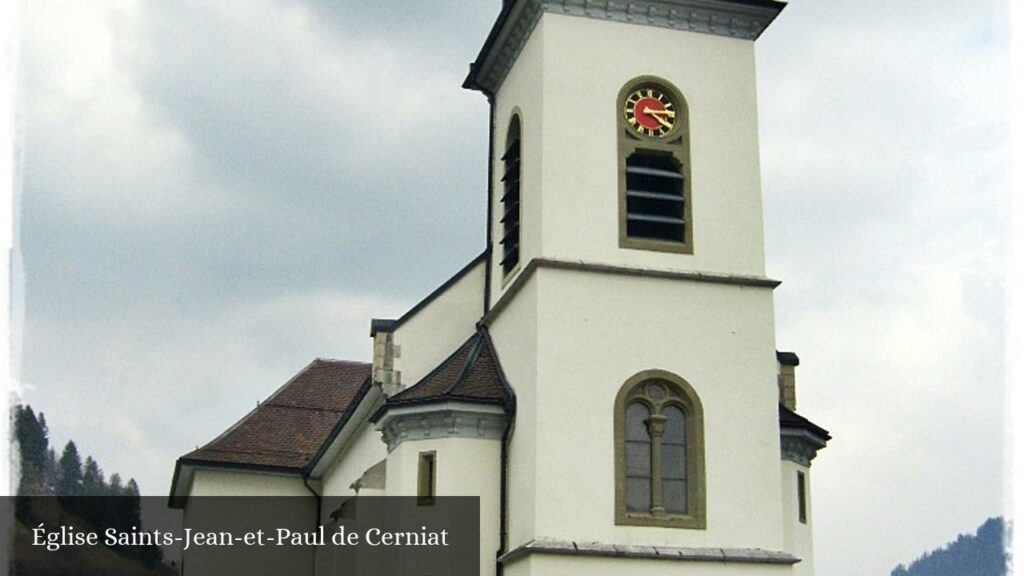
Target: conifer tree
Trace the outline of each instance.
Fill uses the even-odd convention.
[[[100,496],[104,495],[106,488],[102,471],[95,460],[91,456],[87,456],[85,462],[83,470],[82,487],[82,494],[86,496]]]
[[[82,495],[82,479],[83,475],[81,458],[74,442],[70,440],[65,447],[59,462],[60,477],[57,486],[56,494],[60,496],[78,496]]]
[[[118,473],[114,472],[110,478],[110,483],[108,488],[107,495],[112,496],[120,496],[124,494],[124,488],[121,477]]]
[[[44,412],[38,412],[38,424],[41,435],[43,448],[42,461],[40,472],[40,478],[38,495],[53,495],[53,477],[50,473],[49,462],[51,455],[55,456],[53,448],[49,445],[49,430]]]
[[[59,477],[59,467],[55,451],[51,446],[47,451],[45,459],[42,477],[42,494],[53,496],[56,492],[56,487]]]
[[[45,420],[40,424],[31,406],[15,406],[14,412],[15,436],[19,450],[19,461],[21,476],[18,487],[18,494],[25,495],[36,495],[42,493],[43,481],[43,472],[47,447],[47,440],[45,432]]]
[[[979,527],[976,535],[961,534],[953,541],[943,547],[924,554],[908,566],[901,564],[891,571],[890,576],[1002,576],[1006,574],[1008,557],[1004,545],[1004,530],[1009,530],[1009,526],[1004,526],[1003,518],[991,518]]]
[[[18,405],[12,411],[15,441],[18,445],[18,460],[22,473],[18,488],[18,495],[55,495],[59,497],[63,510],[97,529],[114,528],[121,531],[129,531],[134,527],[141,529],[141,498],[137,482],[132,478],[125,484],[119,474],[113,473],[108,484],[97,461],[88,455],[83,464],[82,457],[73,441],[67,443],[59,459],[49,443],[47,422],[43,413],[36,414],[31,407]],[[145,566],[152,568],[162,561],[162,550],[157,546],[130,547],[114,546],[115,550],[124,555],[139,559]],[[16,512],[19,518],[28,525],[33,522],[31,509],[20,499]],[[115,498],[80,498],[82,497],[111,496]]]

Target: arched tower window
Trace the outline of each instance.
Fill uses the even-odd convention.
[[[640,373],[625,383],[615,401],[616,524],[704,529],[706,525],[705,514],[703,418],[701,404],[694,391],[685,380],[665,371],[653,370]]]
[[[689,148],[689,115],[687,103],[679,91],[665,80],[652,77],[641,77],[630,82],[620,92],[617,104],[619,135],[619,163],[620,247],[693,254],[693,209],[691,199]]]
[[[500,263],[504,276],[510,273],[519,265],[520,242],[521,138],[520,120],[518,115],[514,115],[511,120],[507,135],[505,152],[501,159],[503,164],[502,188],[503,194],[500,200],[502,207],[502,217],[500,221],[502,234],[500,241],[502,258]]]

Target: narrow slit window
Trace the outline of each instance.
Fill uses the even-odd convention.
[[[521,149],[520,122],[518,116],[514,116],[509,127],[506,150],[501,159],[504,167],[502,179],[502,194],[500,201],[502,208],[502,216],[500,220],[501,237],[499,241],[502,258],[500,263],[505,276],[511,273],[519,263],[520,245]]]
[[[421,452],[419,456],[417,496],[421,505],[432,505],[436,496],[436,452]]]
[[[800,522],[806,524],[807,520],[806,483],[806,478],[803,472],[797,471],[797,489],[798,511],[798,518]]]

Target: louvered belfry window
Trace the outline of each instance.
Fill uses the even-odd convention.
[[[677,242],[683,242],[685,238],[685,216],[684,177],[677,162],[671,155],[655,152],[637,151],[628,157],[626,163],[626,224],[628,237]]]
[[[666,79],[643,75],[623,85],[617,101],[618,145],[619,247],[627,249],[694,254],[695,217],[692,197],[693,169],[690,160],[690,135],[689,106],[682,93]]]
[[[521,188],[521,143],[519,118],[515,115],[511,122],[507,138],[507,144],[505,152],[501,159],[503,164],[502,189],[503,193],[500,200],[502,208],[501,229],[502,236],[500,241],[502,258],[500,263],[505,276],[511,273],[519,263],[520,255],[520,210]]]

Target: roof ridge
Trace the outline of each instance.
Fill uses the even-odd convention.
[[[372,366],[372,363],[352,360],[344,360],[331,358],[317,357],[312,362],[319,362],[339,364],[345,364],[359,366],[364,367],[368,367]]]
[[[283,408],[289,409],[306,410],[320,412],[342,413],[345,411],[332,408],[317,407],[294,404],[272,402],[268,401],[260,404],[260,407]]]
[[[500,358],[492,339],[486,326],[480,325],[478,330],[482,335],[484,341],[493,357],[495,369],[499,376],[500,383],[507,396],[506,401],[514,411],[516,403],[516,395],[504,372]]]
[[[402,390],[388,398],[389,402],[393,398],[398,399],[423,385],[440,372],[452,362],[462,349],[471,343],[471,342],[477,335],[475,331],[471,336],[464,341],[450,354],[446,357],[436,366],[432,370],[422,377],[414,384]]]
[[[310,453],[307,451],[298,450],[290,451],[266,450],[227,449],[219,448],[201,448],[200,451],[215,452],[242,454],[279,455],[288,455],[305,454]]]
[[[452,395],[454,390],[462,383],[469,371],[475,364],[479,357],[482,346],[482,338],[478,329],[469,340],[475,339],[472,349],[467,356],[466,362],[462,369],[451,385],[439,395],[444,396]]]

